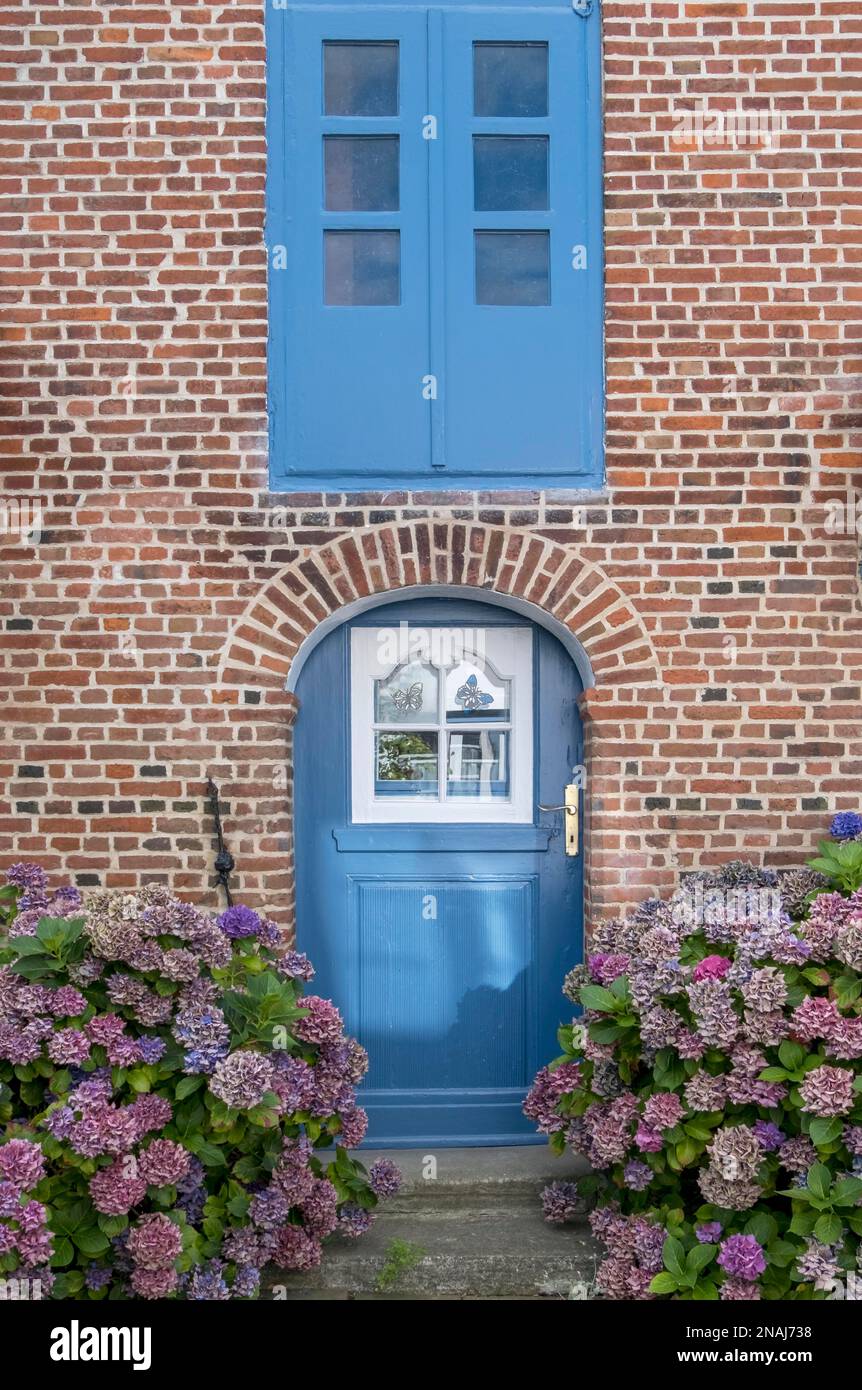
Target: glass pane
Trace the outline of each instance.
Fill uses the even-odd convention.
[[[476,302],[481,305],[501,305],[542,306],[550,303],[549,234],[542,231],[528,232],[475,232],[476,267]]]
[[[515,136],[475,136],[474,141],[474,198],[476,211],[505,211],[546,210],[549,206],[548,177],[548,156],[549,142],[547,137]]]
[[[399,136],[326,136],[324,142],[325,206],[327,210],[368,212],[399,210]]]
[[[474,111],[476,116],[501,117],[542,117],[548,115],[548,43],[474,43]]]
[[[445,685],[446,719],[450,722],[479,721],[507,721],[510,717],[510,684],[509,680],[497,681],[477,664],[468,660],[460,663],[447,673]]]
[[[397,42],[324,42],[324,111],[325,115],[358,116],[392,116],[398,114],[398,70],[399,58]]]
[[[509,796],[508,749],[508,735],[505,731],[472,730],[449,734],[447,777],[447,791],[449,796],[458,797],[469,796],[481,799]]]
[[[437,767],[438,733],[411,733],[403,731],[396,733],[377,732],[375,736],[375,795],[380,796],[396,795],[403,796],[438,795],[438,771]]]
[[[400,235],[397,230],[325,231],[325,301],[326,305],[375,306],[399,305],[400,300]]]
[[[375,721],[386,723],[419,723],[438,722],[438,676],[434,669],[416,662],[412,662],[398,668],[388,679],[375,681]]]

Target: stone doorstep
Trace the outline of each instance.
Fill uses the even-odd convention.
[[[538,1211],[541,1189],[555,1181],[573,1181],[589,1171],[589,1164],[568,1151],[558,1158],[544,1144],[511,1147],[441,1148],[428,1147],[405,1150],[358,1149],[350,1155],[368,1168],[379,1158],[390,1158],[402,1172],[402,1185],[398,1195],[385,1203],[381,1210],[392,1212],[401,1209],[437,1211],[449,1205],[480,1205],[486,1201],[494,1206],[498,1201],[535,1203]]]
[[[522,1299],[569,1298],[573,1284],[592,1284],[599,1257],[585,1220],[562,1227],[551,1226],[542,1219],[539,1194],[548,1181],[574,1178],[585,1169],[570,1155],[558,1160],[543,1146],[497,1149],[450,1149],[428,1150],[359,1151],[354,1155],[367,1167],[378,1157],[391,1157],[401,1168],[405,1179],[400,1195],[382,1205],[371,1232],[356,1241],[335,1237],[326,1242],[323,1263],[317,1270],[289,1274],[273,1270],[266,1283],[283,1287],[288,1298]],[[415,1265],[400,1272],[390,1289],[378,1290],[379,1277],[389,1261],[392,1241],[402,1241],[424,1252]],[[429,1156],[437,1159],[436,1178],[427,1177]]]

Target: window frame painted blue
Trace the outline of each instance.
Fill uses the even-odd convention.
[[[268,102],[267,111],[268,166],[266,212],[269,294],[268,371],[270,486],[274,493],[529,488],[595,489],[603,484],[604,398],[602,149],[600,31],[598,3],[584,16],[567,0],[473,0],[472,4],[429,5],[428,0],[342,0],[335,4],[314,0],[278,7],[267,5]],[[493,451],[476,463],[481,421],[469,439],[469,413],[462,402],[460,431],[465,449],[447,418],[447,347],[458,326],[447,328],[450,271],[444,243],[453,235],[445,201],[452,196],[452,159],[445,159],[446,129],[443,72],[446,26],[473,22],[488,41],[538,38],[543,17],[571,25],[579,60],[574,82],[582,99],[583,138],[571,146],[579,178],[577,223],[566,221],[565,243],[586,248],[587,268],[568,271],[577,281],[577,312],[566,325],[564,372],[543,399],[542,417],[547,423],[551,399],[560,438],[571,439],[571,453],[551,459],[541,447],[501,462]],[[338,331],[338,348],[316,357],[300,269],[310,250],[297,242],[302,221],[293,205],[296,159],[322,157],[322,135],[346,130],[401,134],[401,202],[399,213],[358,214],[357,226],[397,226],[401,230],[402,274],[421,296],[421,257],[427,261],[426,300],[416,299],[417,319],[402,325],[414,347],[413,360],[397,343],[397,331],[364,354]],[[297,95],[290,86],[292,26],[307,21],[334,39],[394,39],[425,27],[427,85],[406,108],[402,74],[398,117],[320,117],[312,134],[298,126]],[[554,133],[549,117],[475,117],[461,134],[472,149],[473,132]],[[338,415],[352,423],[335,448],[327,446],[313,462],[307,422],[317,419],[334,431]],[[425,160],[427,226],[404,225],[410,177],[420,178]],[[438,139],[415,144],[412,164],[404,139],[423,139],[413,126],[419,102],[424,114],[443,117]],[[471,200],[469,215],[477,229],[528,225],[530,213],[474,213]],[[361,314],[402,316],[402,307],[335,308],[351,330]],[[527,316],[548,314],[550,307],[480,307],[480,313]],[[318,228],[352,223],[354,214],[323,212],[322,182]],[[552,249],[552,276],[564,275],[559,244]],[[364,428],[357,400],[371,426],[384,417],[387,429]],[[401,387],[393,407],[392,374],[401,372]],[[427,335],[427,351],[415,347],[422,332]],[[548,214],[536,213],[536,227],[545,226]],[[512,384],[502,381],[499,388],[505,398]],[[370,375],[352,373],[359,361]]]

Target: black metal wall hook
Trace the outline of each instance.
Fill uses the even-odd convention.
[[[235,867],[235,862],[224,841],[220,810],[219,791],[211,776],[208,774],[207,789],[218,847],[214,865],[216,876],[224,891],[228,908],[234,905],[229,885],[229,879]]]

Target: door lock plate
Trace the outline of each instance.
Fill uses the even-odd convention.
[[[565,831],[565,852],[567,856],[577,856],[579,852],[579,793],[580,789],[577,783],[569,783],[565,789],[565,813],[564,817]]]

